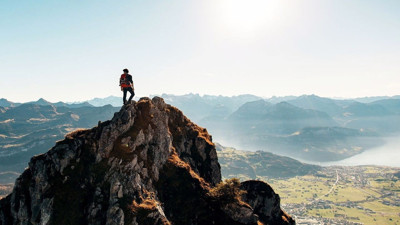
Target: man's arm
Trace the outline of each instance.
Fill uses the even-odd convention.
[[[128,81],[132,84],[133,84],[132,76],[131,75],[128,77]]]
[[[134,86],[132,76],[129,76],[129,79],[130,85],[132,89],[133,90],[134,90]]]

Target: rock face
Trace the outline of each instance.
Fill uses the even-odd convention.
[[[246,194],[243,193],[242,200],[246,202],[253,208],[253,212],[258,215],[261,221],[267,221],[267,224],[295,224],[294,220],[283,211],[280,208],[280,199],[279,195],[274,192],[272,188],[267,183],[254,180],[250,180],[241,183],[241,189],[246,190]]]
[[[46,153],[33,157],[24,173],[17,179],[12,193],[0,201],[0,225],[17,224],[134,224],[180,224],[184,225],[233,224],[294,224],[293,220],[280,209],[279,197],[266,183],[259,181],[245,181],[240,187],[248,192],[242,196],[242,201],[233,201],[229,203],[220,202],[209,193],[221,180],[221,172],[215,147],[207,130],[194,124],[182,114],[180,110],[164,103],[163,99],[155,96],[153,99],[143,98],[132,104],[124,107],[109,121],[104,122],[89,130],[78,130],[69,134]]]

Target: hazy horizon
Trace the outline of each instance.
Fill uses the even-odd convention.
[[[338,100],[351,100],[361,98],[390,98],[400,96],[400,94],[393,95],[389,96],[382,95],[372,96],[347,97],[339,97],[335,96],[333,97],[316,95],[317,94],[303,94],[299,95],[295,95],[273,96],[262,96],[254,95],[255,96],[265,99],[276,98],[293,97],[308,96],[315,95],[319,97],[324,98],[328,98]],[[35,99],[30,99],[26,101],[17,101],[0,96],[0,99],[3,98],[11,102],[16,103],[25,103],[37,101],[41,99],[43,99],[52,103],[62,102],[67,103],[80,103],[89,101],[95,99],[103,99],[111,97],[120,97],[122,100],[122,93],[121,91],[121,96],[115,95],[111,95],[103,97],[94,97],[89,99],[72,101],[56,100],[50,100],[44,97],[40,97]],[[164,93],[160,94],[152,94],[145,96],[141,96],[135,95],[134,100],[137,100],[142,97],[158,96],[167,95],[181,96],[190,95],[198,95],[202,97],[207,96],[213,96],[232,97],[244,95],[253,95],[248,93],[240,94],[236,95],[208,94],[193,93],[177,94],[167,93]]]

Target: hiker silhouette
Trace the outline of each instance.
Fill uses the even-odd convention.
[[[129,71],[126,67],[123,71],[124,73],[121,75],[120,80],[119,86],[121,87],[121,91],[123,91],[123,104],[125,105],[131,103],[131,101],[135,94],[134,91],[134,89],[132,77],[129,73]],[[127,102],[127,99],[126,101],[127,92],[128,92],[131,94]]]

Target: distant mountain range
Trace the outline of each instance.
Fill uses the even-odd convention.
[[[100,121],[108,120],[119,109],[110,105],[99,107],[94,107],[87,103],[74,104],[58,103],[50,103],[43,99],[41,99],[36,102],[32,102],[21,104],[11,104],[7,107],[2,107],[0,111],[0,183],[5,183],[12,182],[27,165],[27,163],[32,156],[47,151],[50,147],[54,145],[54,142],[63,138],[65,134],[79,128],[86,128],[94,126]],[[6,102],[3,99],[2,103]]]
[[[58,107],[65,106],[63,107],[73,108],[77,108],[85,106],[95,106],[87,102],[69,103],[65,103],[60,101],[55,103],[52,103],[42,98],[36,101],[34,101],[23,103],[19,103],[8,101],[7,99],[1,98],[0,101],[0,107],[4,108],[7,107],[15,107],[24,104],[29,104],[45,106],[48,105],[52,105]],[[106,105],[108,104],[103,104]]]
[[[325,98],[314,95],[305,95],[297,97],[291,96],[281,98],[286,101],[279,101],[278,97],[263,99],[253,95],[254,100],[246,102],[237,108],[233,107],[228,102],[220,101],[216,105],[211,98],[207,99],[208,104],[203,104],[201,117],[197,112],[193,117],[190,111],[183,111],[191,118],[196,118],[195,122],[208,129],[213,136],[215,140],[227,145],[237,146],[243,149],[256,150],[264,150],[286,155],[300,159],[319,162],[324,161],[333,161],[343,159],[359,153],[367,149],[384,144],[382,137],[396,135],[400,132],[400,96],[388,97],[377,97],[377,101],[366,103],[359,102],[354,99],[335,99]],[[197,104],[199,96],[193,95],[185,95],[185,102],[167,98],[166,101],[182,109],[189,108],[191,104]],[[231,110],[215,110],[220,109],[233,109]],[[218,95],[213,97],[218,99]]]
[[[275,97],[267,99],[252,95],[241,95],[232,97],[191,94],[179,96],[164,94],[162,96],[166,102],[179,108],[194,122],[206,128],[213,136],[214,140],[223,144],[253,151],[260,150],[267,151],[316,162],[338,160],[352,156],[370,148],[384,144],[383,137],[398,134],[400,130],[400,96],[388,97],[372,97],[357,99],[335,99],[325,98],[314,95]],[[14,179],[16,174],[22,171],[31,156],[44,152],[67,133],[78,128],[86,128],[94,126],[99,122],[109,118],[121,107],[121,97],[110,96],[106,98],[97,98],[83,102],[69,103],[60,102],[54,103],[49,102],[44,99],[26,103],[18,103],[0,98],[0,183]]]

